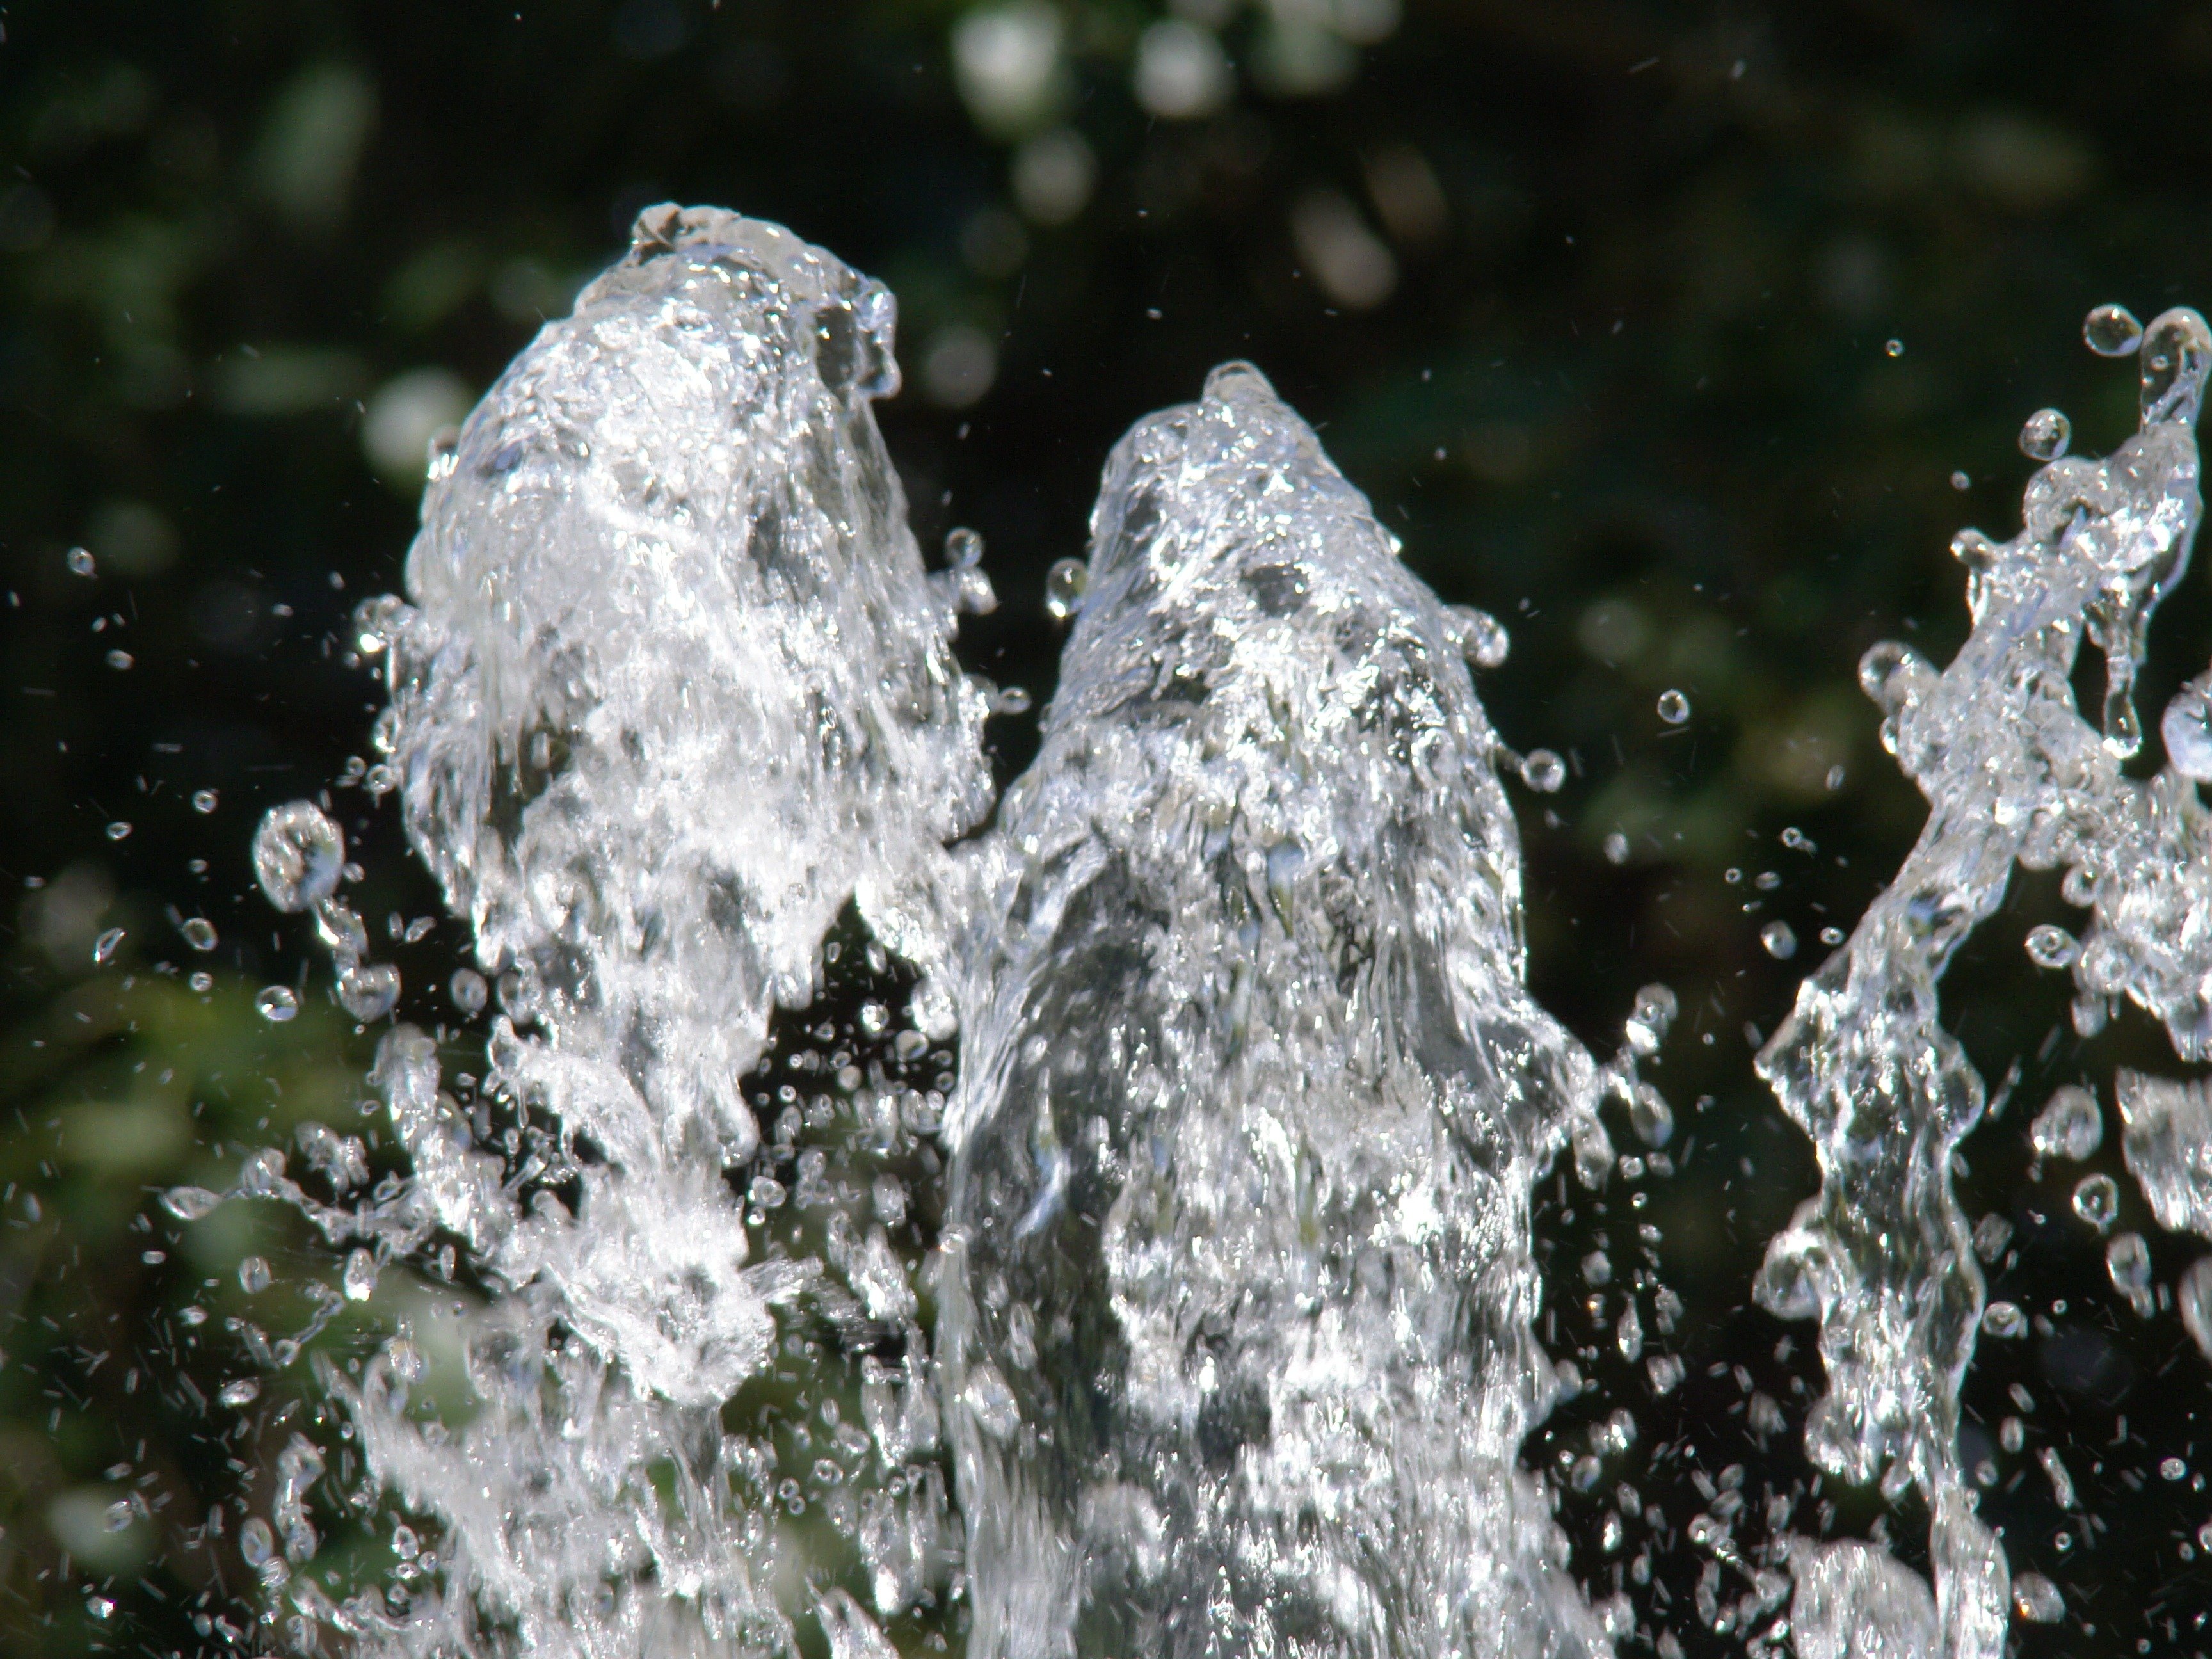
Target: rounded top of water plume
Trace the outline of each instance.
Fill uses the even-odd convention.
[[[295,913],[307,910],[334,893],[344,866],[344,841],[338,826],[314,804],[301,799],[271,808],[258,828],[252,848],[252,860],[258,882],[270,904],[282,912]]]
[[[2084,342],[2095,354],[2108,357],[2123,357],[2137,350],[2143,337],[2143,326],[2126,307],[2112,302],[2094,307],[2086,316],[2083,329]]]
[[[2175,307],[2155,318],[2144,332],[2139,349],[2141,368],[2141,405],[2143,421],[2194,422],[2197,416],[2208,370],[2212,370],[2212,331],[2196,310]]]

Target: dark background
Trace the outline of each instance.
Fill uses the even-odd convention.
[[[1966,625],[1951,531],[2016,528],[2022,417],[2056,404],[2099,453],[2133,428],[2133,380],[2081,346],[2086,310],[2212,301],[2212,6],[1907,3],[1677,6],[1610,0],[1132,3],[1078,0],[1011,26],[1053,47],[1040,80],[963,81],[957,5],[475,0],[18,0],[0,12],[0,1632],[9,1652],[190,1648],[225,1607],[248,1647],[273,1639],[235,1564],[176,1548],[175,1530],[264,1485],[283,1420],[217,1433],[173,1378],[214,1375],[240,1257],[309,1249],[271,1217],[176,1237],[148,1195],[184,1178],[218,1183],[248,1148],[356,1097],[369,1048],[312,984],[296,1023],[258,1020],[254,993],[307,972],[306,939],[250,891],[246,840],[266,805],[332,787],[367,875],[363,908],[428,1022],[459,942],[385,943],[383,916],[438,914],[389,820],[343,790],[380,694],[345,658],[349,606],[398,584],[430,429],[457,416],[657,199],[716,203],[783,222],[896,289],[907,389],[880,412],[926,549],[957,524],[981,531],[1003,607],[963,629],[970,667],[1048,696],[1059,638],[1041,609],[1046,566],[1079,551],[1100,463],[1119,433],[1232,356],[1254,359],[1304,412],[1441,594],[1499,615],[1515,649],[1481,688],[1506,741],[1569,757],[1560,793],[1515,791],[1527,848],[1532,975],[1541,1000],[1607,1054],[1636,985],[1665,980],[1685,1012],[1656,1078],[1675,1103],[1674,1176],[1646,1178],[1647,1211],[1548,1184],[1539,1218],[1555,1347],[1600,1384],[1531,1441],[1596,1594],[1648,1551],[1632,1651],[1718,1651],[1686,1524],[1741,1470],[1746,1551],[1789,1532],[1886,1535],[1922,1561],[1925,1515],[1813,1480],[1796,1439],[1819,1370],[1809,1340],[1745,1305],[1763,1243],[1814,1185],[1809,1154],[1748,1071],[1828,926],[1848,927],[1916,833],[1922,805],[1880,751],[1853,667],[1869,643],[1896,635],[1944,661]],[[2025,882],[1947,986],[1954,1024],[1995,1085],[2020,1058],[2019,1103],[1968,1141],[1961,1198],[2014,1220],[2019,1257],[1993,1287],[2046,1318],[2027,1342],[1984,1342],[1966,1393],[2012,1560],[2062,1584],[2069,1624],[2023,1637],[2030,1652],[2196,1651],[2212,1587],[2194,1531],[2212,1516],[2195,1468],[2206,1371],[2172,1312],[2136,1320],[2065,1200],[2078,1170],[2031,1170],[2021,1130],[2056,1081],[2106,1083],[2115,1057],[2177,1070],[2140,1022],[2081,1044],[2017,945],[2030,923],[2066,917],[2051,883]],[[1586,1321],[1578,1262],[1604,1237],[1626,1264],[1652,1221],[1690,1380],[1660,1401]],[[2143,707],[2202,665],[2212,609],[2194,575],[2161,617]],[[1642,1434],[1587,1492],[1571,1473],[1591,1423],[1626,1402]],[[2123,1175],[2124,1209],[2169,1281],[2195,1252],[2155,1230]],[[2087,1516],[2061,1514],[2033,1455],[2063,1447]],[[1610,1553],[1601,1530],[1626,1480],[1650,1510]],[[1032,722],[992,723],[1004,776],[1026,760]],[[196,954],[177,925],[204,915],[222,942]],[[1777,918],[1799,941],[1787,961],[1759,943]],[[1654,713],[1669,687],[1693,708],[1678,728]],[[1998,1448],[2003,1416],[2024,1418],[2027,1450]],[[1157,81],[1194,62],[1180,104]]]

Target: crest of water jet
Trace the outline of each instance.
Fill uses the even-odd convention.
[[[1982,1316],[1983,1282],[1951,1185],[1950,1155],[1984,1112],[1984,1085],[1938,1017],[1937,981],[1962,940],[2001,905],[2013,866],[2067,868],[2066,896],[2094,913],[2077,954],[2049,938],[2034,942],[2037,960],[2071,968],[2081,993],[2076,1026],[2094,1030],[2112,997],[2129,996],[2162,1019],[2184,1059],[2203,1059],[2212,1036],[2206,969],[2212,966],[2212,870],[2195,787],[2172,770],[2140,784],[2118,769],[2139,742],[2132,688],[2152,611],[2185,569],[2201,508],[2195,426],[2212,342],[2197,313],[2175,309],[2157,319],[2140,338],[2141,429],[2105,461],[2052,458],[2026,490],[2023,531],[2006,544],[1962,534],[1972,634],[1942,672],[1902,645],[1876,646],[1862,665],[1862,682],[1883,711],[1882,741],[1930,803],[1920,841],[1841,950],[1800,988],[1795,1011],[1759,1056],[1759,1070],[1814,1145],[1823,1188],[1771,1243],[1758,1288],[1763,1304],[1784,1317],[1818,1317],[1830,1389],[1806,1425],[1808,1454],[1832,1475],[1923,1491],[1932,1511],[1933,1601],[1924,1607],[1899,1586],[1903,1568],[1857,1546],[1828,1546],[1798,1582],[1800,1652],[1895,1651],[1991,1659],[2003,1651],[2011,1601],[2002,1550],[1978,1517],[1958,1462],[1959,1389]],[[2105,651],[2107,690],[2098,726],[2076,712],[2069,678],[2085,635]],[[2118,1202],[2089,1178],[2075,1207],[2103,1231]],[[2087,325],[2091,343],[2104,350],[2122,331],[2100,312]],[[2087,1139],[2085,1127],[2049,1135],[2060,1155]],[[1863,1581],[1864,1595],[1837,1595],[1836,1574]],[[2034,446],[2057,456],[2055,428]]]
[[[319,1203],[263,1152],[238,1188],[293,1202],[349,1254],[335,1301],[380,1299],[379,1265],[461,1244],[475,1285],[453,1326],[472,1413],[452,1425],[410,1407],[427,1376],[423,1347],[403,1333],[353,1376],[323,1379],[350,1411],[369,1476],[440,1534],[403,1613],[366,1594],[325,1615],[368,1650],[416,1655],[789,1652],[794,1616],[817,1620],[840,1655],[889,1650],[858,1604],[775,1586],[793,1568],[769,1493],[744,1498],[769,1462],[717,1413],[769,1361],[783,1316],[896,1319],[914,1298],[881,1236],[756,1260],[744,1206],[781,1201],[777,1179],[732,1180],[763,1146],[741,1080],[759,1064],[775,1007],[805,1008],[822,985],[825,933],[849,904],[882,942],[939,977],[915,994],[924,1051],[954,1029],[945,963],[964,879],[945,850],[990,805],[979,735],[988,700],[950,653],[957,611],[988,608],[989,587],[963,543],[951,570],[927,576],[870,405],[897,387],[890,293],[775,225],[665,204],[641,215],[629,251],[518,357],[433,464],[402,600],[372,600],[356,619],[359,649],[382,662],[392,694],[364,787],[399,792],[409,838],[472,933],[477,969],[453,977],[452,1000],[472,1012],[496,979],[501,1002],[473,1109],[457,1097],[432,1038],[404,1024],[383,1036],[373,1079],[413,1174],[400,1191]],[[392,1011],[397,972],[366,962],[367,930],[337,896],[336,828],[305,802],[271,813],[256,851],[272,900],[313,913],[349,1012],[367,1021]],[[880,1552],[884,1613],[927,1591],[927,1575]],[[550,1126],[552,1139],[489,1136],[490,1104],[507,1121]],[[887,1412],[918,1390],[892,1364],[875,1390]]]
[[[1601,1072],[1524,989],[1518,844],[1493,762],[1501,751],[1462,660],[1503,655],[1407,574],[1368,507],[1255,368],[1231,363],[1210,375],[1202,400],[1141,421],[1113,451],[1094,516],[1087,580],[1036,763],[1004,799],[996,835],[995,945],[977,969],[948,1139],[953,1148],[939,1346],[943,1395],[967,1520],[975,1655],[1584,1655],[1607,1650],[1614,1607],[1589,1607],[1564,1571],[1564,1540],[1516,1452],[1560,1387],[1535,1340],[1529,1184],[1568,1144],[1593,1183],[1613,1158],[1594,1109],[1601,1087],[1634,1094],[1626,1061]],[[1656,1048],[1674,1000],[1655,989],[1631,1023]],[[1662,1102],[1638,1120],[1662,1140]]]

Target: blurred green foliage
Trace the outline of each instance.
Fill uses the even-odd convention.
[[[1692,1302],[1687,1346],[1720,1358],[1774,1337],[1740,1305],[1763,1241],[1809,1187],[1808,1160],[1747,1073],[1746,1042],[1778,1019],[1823,927],[1848,927],[1918,824],[1851,680],[1859,652],[1893,633],[1945,656],[1965,625],[1947,538],[1966,519],[2008,533],[2027,470],[2013,436],[2030,409],[2057,404],[2092,450],[2132,426],[2132,387],[2077,345],[2087,308],[2212,298],[2203,94],[2212,84],[2212,6],[1842,0],[1776,9],[1638,0],[1182,1],[680,0],[15,0],[0,49],[0,792],[9,906],[0,983],[0,1621],[11,1653],[79,1652],[172,1607],[171,1642],[194,1640],[182,1601],[211,1588],[252,1647],[242,1562],[208,1516],[265,1483],[300,1398],[216,1425],[201,1406],[241,1364],[241,1321],[296,1330],[312,1306],[263,1307],[236,1275],[249,1254],[289,1261],[276,1298],[334,1265],[292,1222],[239,1205],[184,1226],[149,1197],[179,1181],[224,1185],[245,1152],[316,1120],[355,1131],[369,1035],[344,1028],[247,884],[245,839],[265,804],[334,787],[373,916],[438,914],[390,823],[342,787],[379,696],[345,660],[350,604],[398,582],[429,434],[454,418],[656,199],[718,202],[784,222],[895,287],[908,390],[884,414],[925,545],[957,523],[981,530],[1005,607],[963,635],[972,667],[1048,695],[1058,640],[1038,623],[1045,567],[1079,548],[1099,463],[1119,431],[1230,356],[1254,358],[1304,411],[1443,595],[1497,611],[1516,646],[1483,691],[1508,741],[1568,758],[1559,794],[1521,794],[1538,994],[1602,1048],[1638,980],[1664,977],[1682,996],[1684,1037],[1663,1080],[1716,1148],[1662,1198],[1671,1275]],[[1994,1076],[2043,1036],[2039,1004],[1996,972],[1959,988],[1956,1021]],[[2168,605],[2143,697],[2154,708],[2198,658],[2212,611],[2197,580]],[[402,951],[411,1018],[434,1024],[459,942],[437,934]],[[311,983],[298,1021],[271,1027],[252,1012],[263,983]],[[1034,721],[994,723],[1002,771],[1024,763]],[[1790,963],[1759,949],[1757,927],[1780,915],[1804,943]],[[209,918],[221,943],[202,957],[176,928]],[[1671,687],[1694,711],[1679,727],[1653,712]],[[2007,926],[2057,912],[2033,889]],[[125,939],[96,972],[93,941],[118,926]],[[1778,848],[1785,823],[1808,832],[1818,855]]]

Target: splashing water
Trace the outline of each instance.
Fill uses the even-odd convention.
[[[1902,645],[1876,646],[1861,675],[1883,713],[1882,741],[1930,802],[1920,841],[1839,952],[1801,987],[1795,1012],[1758,1057],[1759,1071],[1814,1145],[1823,1187],[1771,1245],[1758,1289],[1764,1304],[1785,1317],[1818,1316],[1830,1388],[1806,1425],[1807,1450],[1826,1471],[1897,1494],[1917,1484],[1930,1507],[1934,1600],[1893,1558],[1855,1543],[1820,1546],[1799,1580],[1796,1616],[1801,1652],[1898,1651],[1992,1659],[2003,1651],[2011,1600],[2003,1553],[1975,1510],[1958,1462],[1959,1390],[1982,1314],[1983,1281],[1951,1184],[1951,1154],[1983,1113],[1984,1085],[1938,1017],[1937,981],[1960,943],[2001,904],[2013,867],[2066,867],[2066,896],[2093,908],[2094,924],[2070,963],[2080,992],[2075,1023],[2086,1035],[2101,1027],[2112,999],[2124,994],[2163,1019],[2183,1059],[2203,1060],[2212,1047],[2205,817],[2191,784],[2172,769],[2139,784],[2119,769],[2140,744],[2132,690],[2151,611],[2184,569],[2200,511],[2194,428],[2212,340],[2196,313],[2177,309],[2157,319],[2140,339],[2142,428],[2105,462],[2054,458],[2027,487],[2022,533],[2002,545],[1969,530],[1954,545],[1967,568],[1972,636],[1942,673]],[[2085,635],[2104,650],[2108,672],[2100,729],[2076,714],[2069,678]],[[2092,317],[2093,343],[2117,337],[2111,320]],[[2063,428],[2039,415],[2030,427],[2055,441]]]
[[[1452,617],[1395,562],[1395,544],[1255,369],[1232,363],[1210,376],[1203,401],[1141,422],[1114,451],[1096,513],[1085,596],[1036,763],[1004,802],[996,940],[978,986],[955,1118],[941,1364],[970,1544],[975,1656],[1133,1653],[1567,1654],[1604,1650],[1607,1627],[1559,1571],[1564,1546],[1515,1452],[1559,1387],[1534,1341],[1528,1188],[1573,1130],[1586,1161],[1607,1162],[1593,1063],[1522,988],[1517,845]]]

